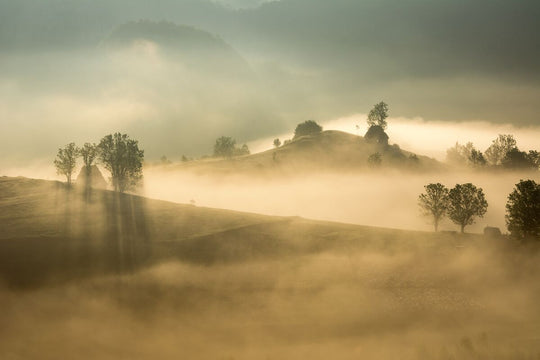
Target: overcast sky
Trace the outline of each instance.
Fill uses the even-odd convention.
[[[128,132],[144,144],[151,159],[164,155],[178,159],[182,154],[197,156],[210,152],[215,138],[222,135],[233,136],[240,142],[249,142],[290,132],[297,123],[310,119],[325,122],[368,111],[380,99],[389,103],[392,116],[465,124],[469,122],[524,127],[539,125],[540,91],[539,2],[530,0],[513,1],[417,0],[284,0],[257,6],[258,0],[225,0],[227,8],[202,0],[0,0],[0,153],[3,162],[20,162],[54,155],[57,148],[71,141],[98,141],[103,135],[117,131]],[[127,23],[142,19],[155,24],[164,21],[190,27],[174,32],[170,27],[136,28],[112,48],[110,35]]]

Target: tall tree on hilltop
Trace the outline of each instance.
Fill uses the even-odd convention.
[[[120,192],[124,192],[135,186],[142,178],[142,170],[144,155],[144,151],[139,149],[137,140],[130,139],[128,135],[119,133],[103,137],[98,146],[100,159],[102,164],[111,174],[111,179],[114,190]]]
[[[78,150],[83,160],[83,163],[85,167],[85,180],[88,184],[91,178],[92,166],[94,162],[98,155],[98,148],[96,144],[86,143]]]
[[[236,144],[236,140],[231,137],[222,136],[216,140],[214,147],[214,156],[219,157],[224,157],[229,158],[235,155]]]
[[[294,135],[294,139],[296,139],[302,136],[315,135],[321,133],[323,129],[318,123],[313,120],[308,120],[304,122],[299,124],[298,124],[295,130]]]
[[[385,102],[381,102],[375,105],[374,105],[373,109],[369,112],[367,120],[367,124],[371,127],[372,126],[380,126],[384,130],[387,126],[386,118],[388,117],[388,110],[389,110],[388,106]]]
[[[78,148],[76,147],[75,143],[68,143],[65,147],[58,150],[57,156],[54,162],[58,174],[66,176],[66,180],[69,187],[72,183],[72,175],[76,166],[77,158],[79,154]]]

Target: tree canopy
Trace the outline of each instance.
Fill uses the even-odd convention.
[[[388,117],[388,110],[389,110],[388,106],[385,102],[381,102],[373,106],[368,115],[367,122],[369,126],[380,126],[384,130],[387,126],[386,118]]]
[[[540,185],[532,180],[521,180],[515,187],[511,194],[508,197],[508,201],[506,205],[506,221],[508,229],[513,236],[520,239],[529,239],[540,240]]]
[[[432,183],[425,186],[425,192],[419,196],[419,205],[423,214],[432,217],[435,231],[438,231],[438,226],[440,221],[446,214],[449,204],[449,190],[442,183]]]
[[[471,183],[467,183],[465,184],[458,184],[449,191],[449,197],[448,214],[450,219],[455,223],[461,226],[461,232],[463,233],[466,225],[472,225],[475,221],[475,217],[483,217],[487,210],[488,204],[486,200],[482,189],[477,187]]]
[[[506,154],[501,163],[503,167],[511,169],[530,169],[537,168],[535,163],[535,159],[530,157],[526,152],[520,151],[517,147],[509,150]]]
[[[216,141],[214,147],[214,156],[219,157],[232,157],[234,154],[236,146],[236,141],[231,137],[227,137],[223,136],[215,140]]]
[[[99,156],[102,164],[111,174],[111,180],[115,191],[124,192],[134,187],[142,178],[142,170],[144,155],[144,151],[139,149],[137,140],[130,139],[128,135],[119,133],[112,135],[108,135],[102,138],[98,146],[99,150]]]
[[[98,155],[98,149],[96,144],[86,143],[78,150],[83,160],[84,167],[85,171],[85,180],[88,186],[91,178],[92,166],[95,160]]]
[[[517,142],[512,135],[506,135],[500,134],[492,143],[489,148],[485,152],[485,157],[491,166],[501,165],[508,152],[516,147]]]
[[[248,145],[244,143],[241,147],[237,147],[236,140],[231,137],[222,136],[215,141],[214,147],[214,151],[213,153],[215,157],[222,157],[229,158],[234,156],[249,155],[250,151]]]
[[[469,142],[464,145],[460,145],[457,141],[454,147],[448,148],[446,154],[446,158],[448,162],[454,165],[476,167],[481,167],[487,164],[484,156],[481,151],[477,150],[474,146],[472,142]]]
[[[74,143],[69,143],[63,148],[58,149],[57,157],[54,161],[55,166],[58,174],[66,176],[67,185],[71,185],[72,181],[72,175],[75,169],[78,156],[79,156],[79,150]]]
[[[318,134],[322,132],[323,128],[316,122],[312,120],[308,120],[304,122],[299,124],[298,124],[295,130],[294,135],[294,139],[298,138],[302,136]]]

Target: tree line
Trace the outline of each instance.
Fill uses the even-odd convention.
[[[493,140],[491,145],[483,153],[475,147],[473,143],[469,142],[464,145],[457,143],[452,147],[447,150],[447,161],[451,164],[476,168],[490,167],[493,168],[519,169],[540,169],[540,154],[537,150],[522,151],[518,148],[517,142],[512,134],[499,134],[497,138]]]
[[[477,217],[483,217],[487,210],[488,206],[483,190],[470,183],[458,184],[453,188],[449,189],[441,183],[432,183],[425,186],[425,192],[419,195],[418,203],[423,214],[432,218],[435,231],[438,231],[439,222],[446,216],[461,228],[461,232],[464,232],[465,226],[473,224]],[[540,240],[540,185],[532,180],[521,180],[508,196],[505,219],[508,229],[513,237],[526,240]]]
[[[144,150],[139,149],[138,141],[131,139],[127,134],[116,133],[104,136],[98,144],[92,143],[86,143],[81,147],[77,147],[75,143],[70,143],[59,149],[54,164],[59,175],[65,175],[68,186],[71,186],[73,173],[77,165],[78,158],[82,157],[85,172],[85,178],[87,182],[91,179],[92,166],[99,162],[111,174],[110,181],[115,191],[124,192],[133,188],[142,180],[142,169],[144,157]]]

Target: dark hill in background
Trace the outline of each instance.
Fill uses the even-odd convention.
[[[247,73],[249,69],[247,64],[237,52],[220,38],[209,33],[189,26],[179,25],[169,22],[155,22],[146,20],[127,23],[117,27],[102,41],[102,46],[108,49],[124,49],[139,45],[154,46],[156,51],[166,55],[172,60],[179,61],[193,68],[206,67],[210,66],[214,69],[219,69],[238,73],[242,72]]]
[[[538,105],[532,100],[525,107],[523,100],[538,98],[540,51],[536,44],[539,30],[540,4],[533,0],[519,2],[483,0],[474,1],[374,0],[357,1],[347,0],[285,0],[270,2],[254,9],[232,10],[204,0],[158,0],[150,2],[145,0],[16,0],[0,0],[0,46],[3,51],[16,50],[29,51],[59,49],[92,49],[120,24],[143,19],[154,21],[164,20],[204,29],[225,39],[244,56],[250,59],[262,59],[270,69],[269,77],[274,78],[290,69],[301,69],[300,74],[318,74],[307,78],[309,88],[318,87],[325,96],[334,98],[342,114],[349,114],[368,107],[382,95],[403,116],[419,116],[453,120],[479,119],[504,123],[511,121],[524,125],[537,122]],[[515,89],[516,82],[529,84]],[[280,84],[289,79],[285,77],[276,79]]]

